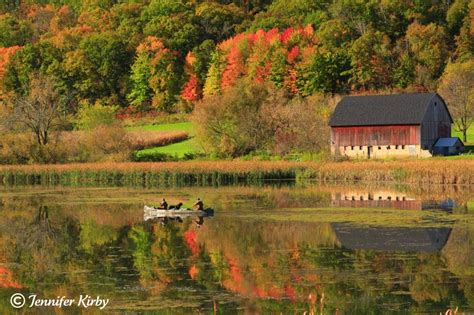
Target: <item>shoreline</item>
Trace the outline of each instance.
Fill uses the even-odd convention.
[[[257,184],[270,180],[294,180],[298,182],[313,180],[324,182],[340,182],[344,183],[365,182],[376,182],[425,185],[430,184],[465,185],[474,184],[474,160],[427,160],[354,161],[334,162],[301,162],[279,161],[185,161],[181,162],[109,163],[62,164],[46,165],[0,165],[0,184],[9,185],[74,184],[95,184],[154,185],[170,184],[211,185],[219,185],[244,183]]]

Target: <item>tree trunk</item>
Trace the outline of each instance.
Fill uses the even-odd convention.
[[[40,133],[41,132],[37,131],[34,133],[36,134],[37,142],[40,146],[42,143]]]
[[[463,142],[466,143],[467,141],[467,129],[464,129],[462,133],[463,135]]]

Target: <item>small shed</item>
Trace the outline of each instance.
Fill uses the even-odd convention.
[[[435,143],[432,150],[434,155],[456,155],[462,153],[464,150],[464,145],[462,141],[457,137],[450,137],[448,138],[439,138]]]

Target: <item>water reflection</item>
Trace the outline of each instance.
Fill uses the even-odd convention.
[[[339,223],[332,223],[331,226],[339,242],[345,248],[354,249],[371,249],[385,251],[399,251],[422,252],[439,252],[446,244],[452,229],[450,228],[441,227],[437,228],[419,228],[389,227],[360,227]]]
[[[456,205],[453,199],[448,198],[444,200],[423,200],[414,196],[410,196],[408,193],[386,190],[376,190],[374,191],[336,191],[331,194],[332,205],[336,207],[355,207],[378,208],[387,208],[413,210],[441,209],[443,210],[452,211]]]
[[[145,206],[144,211],[144,221],[149,221],[160,222],[161,225],[164,226],[171,222],[175,221],[181,223],[185,220],[189,218],[193,219],[192,223],[193,222],[197,228],[201,228],[205,222],[205,218],[209,218],[214,216],[214,209],[208,208],[202,211],[197,211],[188,209],[176,210],[171,211],[169,210],[158,209],[150,208]]]
[[[346,210],[344,205],[334,210],[334,196],[352,190],[343,187],[273,188],[212,189],[182,188],[166,192],[176,200],[191,200],[197,195],[206,196],[206,201],[217,209],[214,217],[180,216],[180,220],[169,220],[162,225],[163,216],[143,220],[143,202],[153,204],[152,197],[162,195],[163,191],[106,189],[24,191],[20,189],[1,192],[0,221],[0,313],[10,313],[9,296],[15,291],[32,292],[48,297],[60,295],[97,294],[111,299],[108,312],[142,313],[154,311],[179,314],[192,312],[239,313],[329,313],[444,312],[450,307],[457,307],[464,312],[474,311],[474,229],[469,193],[453,196],[467,211],[460,213],[417,209],[393,211],[372,205]],[[429,194],[424,200],[418,193],[402,192],[398,201],[432,202],[437,195]],[[421,222],[405,227],[394,217],[418,212]],[[364,209],[378,220],[359,215]],[[392,198],[384,201],[397,201],[393,191],[387,190]],[[438,200],[447,200],[443,194]]]

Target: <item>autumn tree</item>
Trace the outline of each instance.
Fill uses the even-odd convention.
[[[440,93],[447,102],[456,127],[462,134],[464,143],[467,141],[467,132],[472,124],[474,117],[474,60],[471,60],[464,63],[453,63],[448,65],[442,78],[439,90]]]
[[[416,69],[418,74],[417,83],[424,85],[432,85],[432,82],[440,77],[443,72],[447,59],[449,51],[448,52],[447,38],[446,33],[444,28],[433,23],[426,25],[422,25],[416,22],[409,26],[406,33],[406,37],[412,57],[416,63]]]
[[[35,134],[38,145],[47,145],[49,138],[49,133],[55,120],[59,116],[61,107],[59,94],[56,92],[52,81],[45,77],[36,73],[31,75],[29,82],[29,93],[25,96],[17,96],[14,100],[14,105],[10,119],[13,124],[20,124],[31,130]]]
[[[473,1],[471,12],[473,12],[471,16],[467,15],[464,19],[462,27],[461,27],[459,35],[455,37],[456,43],[456,48],[455,55],[456,61],[462,62],[474,58],[474,24],[473,26],[474,20],[474,3]]]
[[[176,54],[165,46],[162,41],[155,37],[149,35],[137,48],[136,53],[137,53],[135,61],[132,67],[132,87],[131,91],[127,96],[132,105],[139,106],[143,109],[147,109],[148,106],[160,110],[168,112],[172,111],[176,98],[180,91],[181,85],[181,71],[177,69],[176,58]]]

